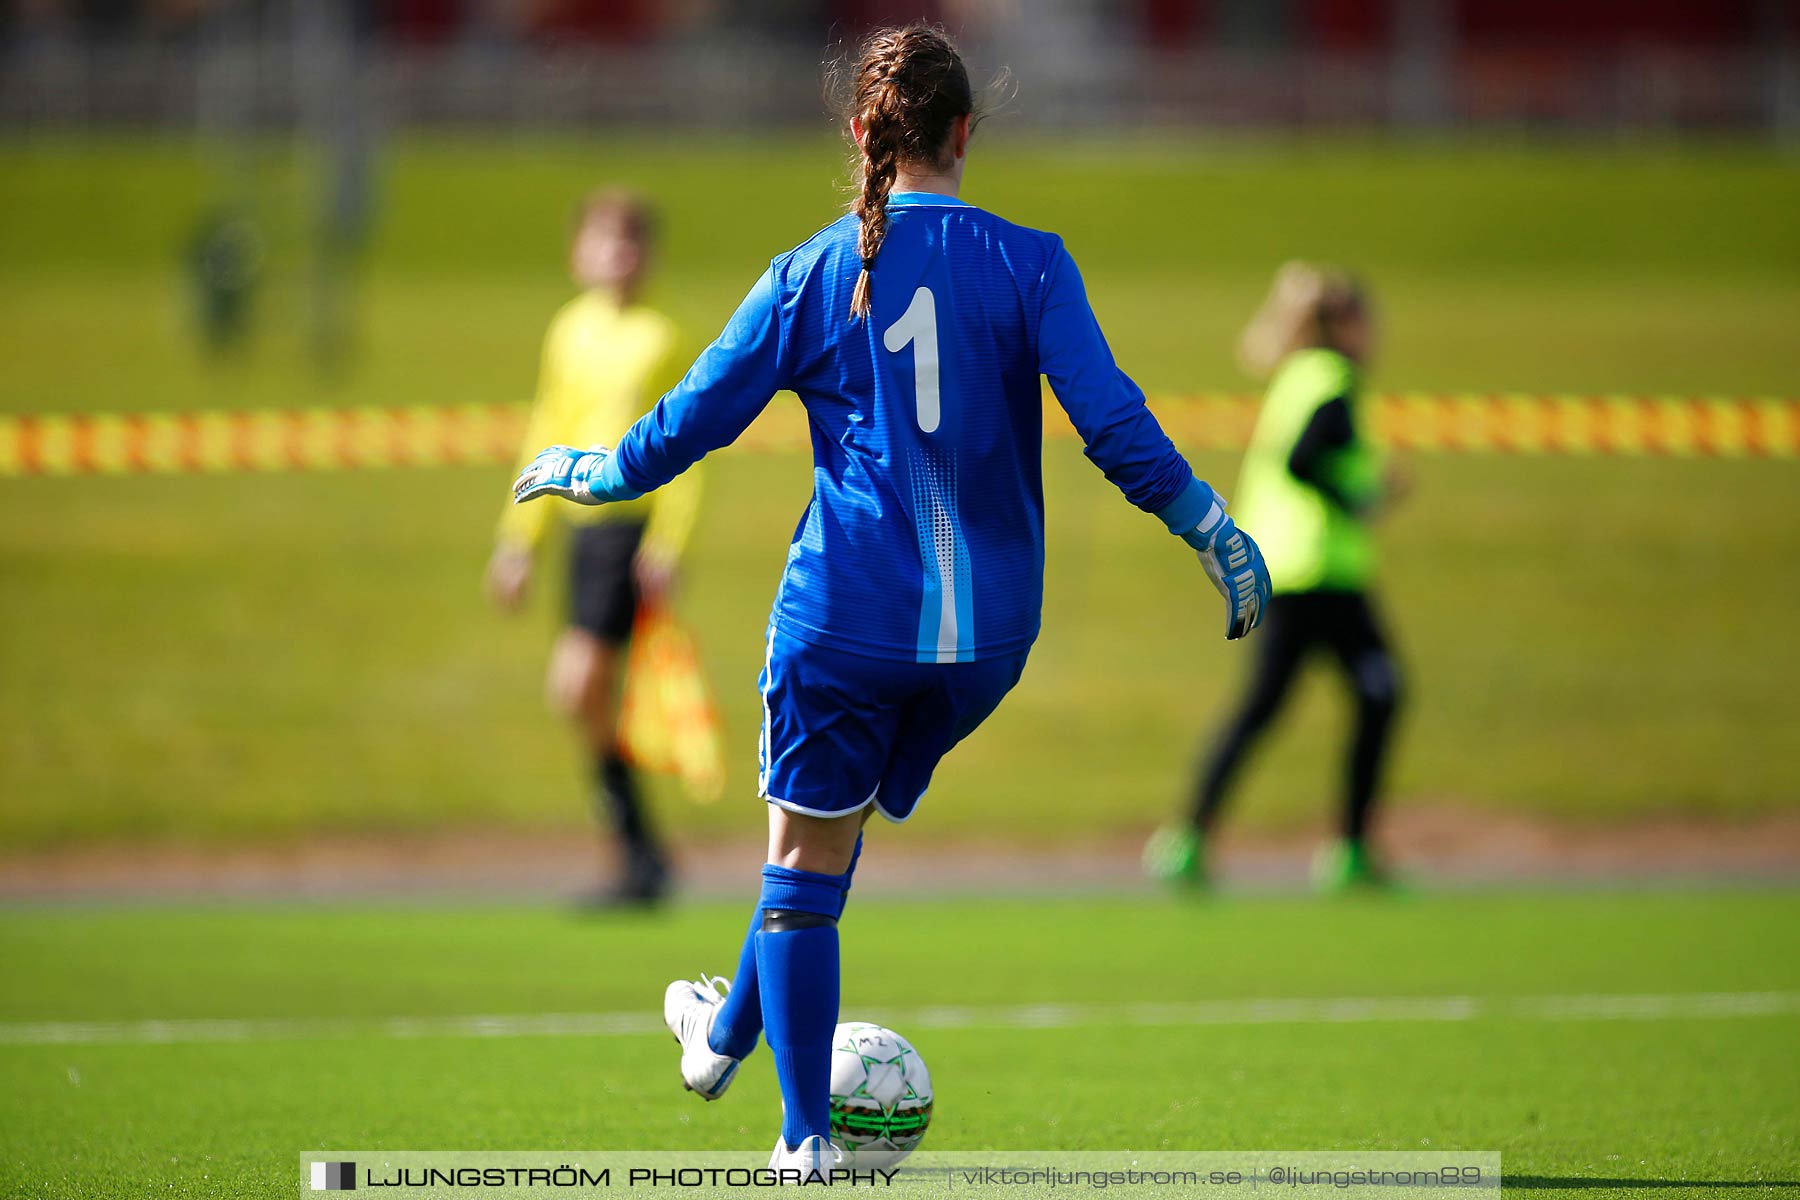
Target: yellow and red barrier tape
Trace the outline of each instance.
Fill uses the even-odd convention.
[[[1794,457],[1800,454],[1800,398],[1667,397],[1503,394],[1392,393],[1375,396],[1372,414],[1376,439],[1397,450],[1428,452],[1700,457]],[[1202,394],[1153,400],[1158,416],[1180,446],[1237,451],[1246,444],[1257,413],[1255,396]]]
[[[518,404],[375,408],[209,411],[169,414],[70,414],[0,417],[0,477],[149,473],[204,473],[510,464],[518,454],[527,410]],[[1373,415],[1377,437],[1397,450],[1425,452],[1793,458],[1800,454],[1800,399],[1444,394],[1388,394],[1375,397]],[[1197,449],[1238,450],[1246,443],[1256,415],[1255,397],[1220,393],[1157,396],[1152,407],[1180,446]],[[793,404],[776,404],[739,443],[764,452],[806,448],[807,427]],[[1073,436],[1051,400],[1047,433]]]

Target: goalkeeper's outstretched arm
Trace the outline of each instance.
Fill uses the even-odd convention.
[[[709,452],[734,442],[785,384],[773,276],[765,270],[721,333],[670,392],[631,426],[615,449],[554,446],[543,450],[520,474],[513,487],[515,504],[551,495],[589,505],[632,500],[671,481]]]
[[[1208,576],[1227,603],[1227,639],[1243,638],[1260,622],[1270,596],[1270,579],[1255,541],[1237,529],[1225,511],[1225,501],[1197,477],[1148,409],[1141,389],[1117,366],[1087,299],[1079,271],[1065,250],[1060,250],[1047,272],[1039,333],[1039,366],[1084,442],[1086,454],[1134,505],[1161,518],[1170,530],[1195,549]]]

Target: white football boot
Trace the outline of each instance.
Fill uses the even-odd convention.
[[[681,1072],[685,1087],[708,1101],[717,1100],[729,1087],[742,1060],[714,1052],[708,1043],[711,1027],[730,985],[724,977],[709,977],[703,974],[697,981],[676,980],[665,990],[664,1011],[665,1023],[681,1047]]]
[[[802,1184],[809,1182],[816,1172],[825,1182],[829,1182],[830,1172],[839,1167],[842,1161],[842,1154],[826,1137],[815,1135],[803,1140],[799,1147],[790,1149],[779,1134],[768,1168],[773,1171],[799,1171]]]

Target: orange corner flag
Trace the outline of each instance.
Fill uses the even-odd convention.
[[[694,800],[710,805],[723,795],[725,771],[720,718],[692,636],[667,611],[641,609],[633,633],[620,721],[622,747],[627,758],[642,769],[677,776]]]

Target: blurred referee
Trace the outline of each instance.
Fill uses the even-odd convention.
[[[1402,478],[1384,465],[1366,434],[1361,398],[1362,373],[1375,340],[1374,316],[1362,287],[1344,272],[1303,263],[1282,266],[1267,299],[1244,332],[1239,354],[1248,372],[1270,380],[1238,481],[1234,516],[1257,533],[1272,579],[1273,593],[1247,688],[1202,763],[1187,820],[1158,832],[1146,847],[1145,866],[1150,875],[1180,886],[1207,883],[1206,849],[1238,770],[1289,696],[1302,664],[1316,651],[1327,651],[1340,667],[1356,703],[1355,729],[1344,761],[1338,837],[1322,848],[1314,862],[1314,882],[1323,892],[1384,885],[1390,881],[1368,844],[1371,821],[1400,699],[1400,676],[1385,632],[1369,596],[1375,557],[1370,522],[1403,488]]]
[[[507,504],[486,576],[487,590],[497,605],[510,612],[521,606],[531,578],[535,551],[554,516],[570,520],[568,626],[557,639],[548,669],[547,690],[552,707],[572,719],[592,757],[597,812],[616,840],[619,852],[616,878],[591,897],[598,904],[653,904],[668,888],[668,862],[649,818],[636,774],[617,744],[617,722],[627,647],[640,607],[666,604],[683,548],[695,518],[701,483],[697,468],[640,501],[597,507]],[[610,446],[680,378],[689,362],[670,318],[637,302],[651,253],[655,219],[646,202],[631,193],[607,190],[588,196],[578,208],[570,253],[570,275],[583,292],[558,311],[545,338],[537,395],[523,442],[525,463],[545,445]]]

